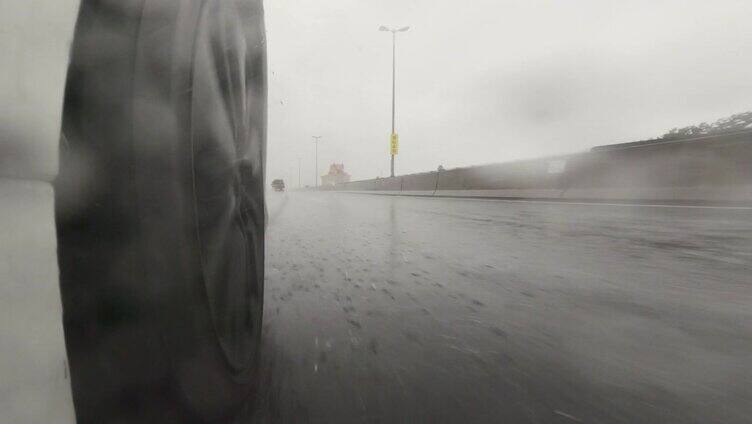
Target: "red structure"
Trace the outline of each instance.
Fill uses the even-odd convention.
[[[321,176],[321,186],[333,186],[340,183],[345,183],[350,181],[350,175],[344,171],[344,164],[335,164],[330,165],[329,173]]]

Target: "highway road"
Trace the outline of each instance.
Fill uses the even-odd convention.
[[[752,209],[739,209],[570,204],[458,199],[437,199],[332,193],[270,193],[264,342],[255,419],[260,421],[315,422],[699,423],[752,423]]]

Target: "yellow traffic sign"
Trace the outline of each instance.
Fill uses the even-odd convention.
[[[397,133],[392,133],[391,138],[390,148],[392,156],[396,156],[398,154],[399,144],[399,137]]]

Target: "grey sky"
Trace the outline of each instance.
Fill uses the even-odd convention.
[[[388,175],[391,87],[391,35],[378,31],[379,25],[412,26],[411,32],[398,35],[398,72],[397,127],[402,143],[396,166],[398,174],[434,169],[440,164],[449,167],[495,162],[582,150],[594,145],[654,137],[671,128],[715,119],[752,108],[752,25],[752,3],[748,0],[704,1],[674,0],[629,1],[589,0],[570,1],[436,0],[279,0],[266,2],[270,77],[268,178],[285,178],[291,186],[297,185],[297,157],[302,158],[303,184],[313,184],[313,135],[323,135],[319,150],[320,174],[333,162],[342,162],[356,180]]]

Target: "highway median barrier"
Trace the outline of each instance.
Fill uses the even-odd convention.
[[[685,204],[752,204],[752,130],[726,134],[711,135],[681,140],[655,140],[651,142],[629,143],[596,147],[587,152],[504,163],[459,168],[412,174],[390,178],[357,181],[339,184],[334,187],[335,191],[398,195],[517,199],[540,199],[561,200],[680,203]]]

